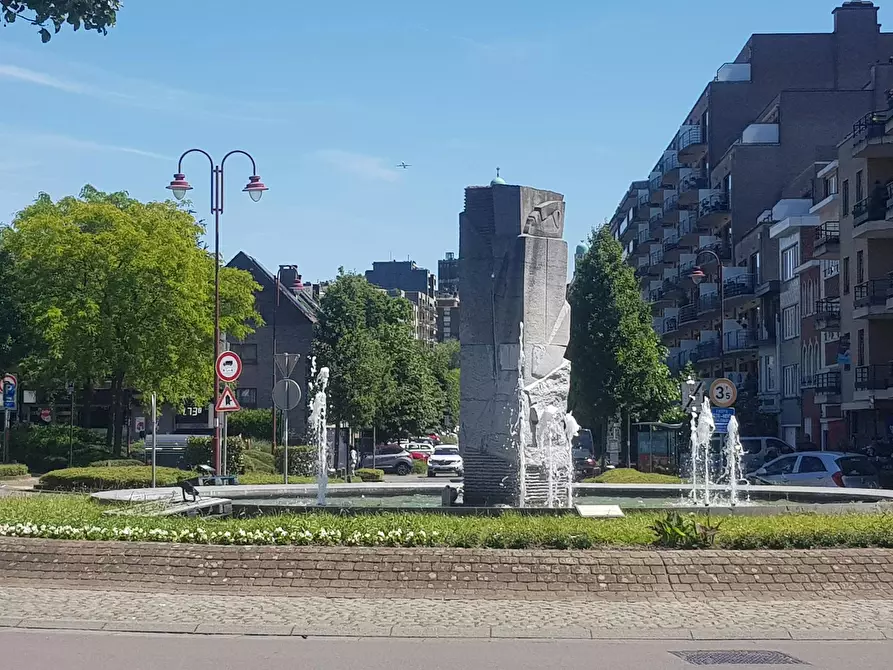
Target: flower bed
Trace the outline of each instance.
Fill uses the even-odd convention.
[[[600,547],[652,547],[658,538],[651,526],[664,515],[634,513],[620,519],[593,520],[572,516],[551,517],[510,514],[499,517],[451,516],[432,514],[384,514],[353,516],[321,513],[218,520],[178,517],[103,516],[103,508],[84,495],[0,497],[0,536],[78,539],[154,541],[218,544],[284,544],[516,548],[581,549]],[[779,549],[833,547],[893,547],[893,514],[851,514],[847,515],[786,515],[767,517],[731,517],[723,519],[715,538],[718,549]]]

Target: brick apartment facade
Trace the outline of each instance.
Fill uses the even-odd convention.
[[[692,361],[703,380],[725,375],[737,382],[741,393],[758,397],[761,412],[776,419],[778,435],[793,444],[806,440],[834,447],[842,411],[833,386],[839,339],[820,313],[834,298],[835,262],[816,230],[830,231],[833,202],[825,202],[828,172],[838,156],[838,143],[853,130],[853,122],[885,103],[887,63],[893,53],[893,34],[881,32],[872,2],[847,2],[833,11],[834,32],[810,34],[759,34],[751,37],[734,62],[723,65],[692,108],[646,180],[633,181],[609,225],[641,281],[643,296],[653,304],[654,326],[668,348],[671,368],[678,369]],[[864,275],[860,282],[883,279],[893,267],[893,253],[888,263],[862,261]],[[893,176],[893,151],[888,172],[879,167],[862,177],[862,198],[878,178],[884,184]],[[703,281],[694,286],[690,276],[696,266]],[[845,321],[847,308],[841,304],[841,321]],[[839,238],[846,237],[842,217]],[[724,299],[718,295],[721,275]]]

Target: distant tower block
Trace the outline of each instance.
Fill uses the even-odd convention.
[[[566,301],[568,246],[562,238],[564,225],[564,202],[562,194],[508,184],[499,176],[487,187],[468,187],[465,192],[465,209],[460,215],[459,282],[463,290],[460,326],[461,358],[461,425],[459,442],[465,464],[464,503],[468,505],[520,504],[522,493],[528,503],[535,504],[546,476],[521,445],[537,434],[536,425],[521,426],[520,391],[523,387],[530,418],[566,413],[570,366],[564,357],[569,338],[569,307]],[[569,438],[554,446],[570,459]],[[519,371],[521,326],[523,321],[524,369]]]

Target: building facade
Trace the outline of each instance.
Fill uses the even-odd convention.
[[[438,261],[438,295],[459,297],[459,260],[453,252],[446,252],[445,257]]]
[[[413,327],[416,338],[427,343],[435,343],[438,338],[437,279],[427,269],[419,267],[412,261],[388,261],[386,262],[373,262],[373,270],[367,270],[365,274],[367,281],[385,291],[390,295],[407,299],[413,305]]]
[[[643,297],[652,303],[654,326],[668,348],[671,368],[678,369],[691,362],[705,381],[721,375],[733,378],[745,399],[755,399],[762,414],[775,420],[773,430],[792,443],[819,438],[833,419],[834,398],[818,392],[817,382],[827,383],[826,350],[832,333],[815,327],[817,303],[829,294],[831,266],[823,262],[824,248],[814,257],[815,229],[822,222],[815,190],[824,188],[824,178],[818,176],[834,159],[838,142],[852,130],[853,121],[876,108],[886,63],[893,50],[893,35],[880,32],[876,8],[871,2],[846,2],[833,11],[834,29],[830,33],[753,35],[735,60],[720,67],[645,180],[632,182],[609,225],[641,283]],[[803,321],[810,319],[804,338]],[[863,181],[863,197],[870,182]]]
[[[448,296],[442,296],[437,298],[437,338],[439,342],[459,339],[459,329],[460,305],[458,297]]]

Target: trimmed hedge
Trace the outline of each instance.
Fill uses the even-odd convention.
[[[0,464],[0,479],[5,478],[10,478],[28,476],[29,472],[27,466],[23,464]]]
[[[184,458],[184,465],[189,468],[194,468],[200,465],[211,465],[213,460],[213,438],[206,436],[195,436],[188,438]],[[228,435],[226,441],[226,450],[227,470],[228,474],[240,474],[244,472],[243,456],[245,448],[245,442],[240,436]]]
[[[360,478],[364,482],[384,482],[384,471],[379,469],[363,468],[355,470],[355,475]]]
[[[40,478],[41,487],[45,489],[65,491],[93,491],[128,488],[146,488],[151,486],[152,478],[152,468],[144,466],[137,467],[94,467],[70,468],[49,472]],[[157,467],[156,472],[156,482],[158,486],[171,486],[180,481],[194,477],[195,473],[172,468]]]
[[[243,452],[243,469],[245,473],[267,473],[272,474],[276,473],[275,462],[272,455],[252,449]]]
[[[231,413],[227,420],[228,424],[228,431],[230,435],[271,441],[273,433],[272,411],[268,409],[243,409],[237,412]]]
[[[146,467],[145,463],[141,461],[133,459],[111,459],[105,460],[91,462],[88,467]]]
[[[654,473],[647,473],[629,468],[616,468],[618,469],[608,470],[596,477],[584,480],[584,483],[629,484],[677,484],[682,483],[682,479],[676,476]]]
[[[41,473],[69,466],[69,427],[58,425],[41,426],[32,424],[18,424],[10,430],[10,444],[9,455],[11,460],[27,465],[29,471]],[[73,466],[86,466],[92,462],[110,458],[110,453],[105,443],[105,435],[92,431],[76,427],[72,430],[73,446]]]
[[[317,450],[315,447],[303,445],[298,445],[294,446],[289,446],[289,476],[304,476],[308,477],[315,476],[317,467]],[[284,460],[284,448],[277,445],[275,453],[276,470],[281,473],[284,472],[283,466]]]

